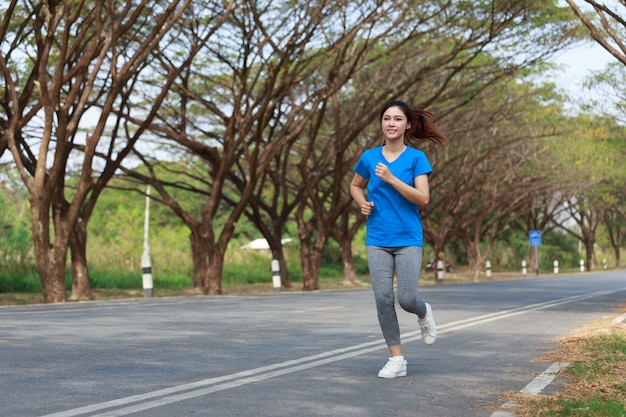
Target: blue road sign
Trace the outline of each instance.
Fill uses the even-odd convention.
[[[529,233],[530,247],[536,246],[540,246],[542,245],[541,232],[540,230],[530,230]]]

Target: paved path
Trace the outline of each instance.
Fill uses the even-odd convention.
[[[626,299],[626,271],[507,281],[421,287],[420,292],[433,307],[440,334],[434,346],[423,345],[413,316],[399,312],[409,376],[387,381],[375,377],[389,356],[378,328],[371,289],[238,296],[159,298],[12,307],[0,307],[0,417],[140,416],[149,417],[198,416],[359,416],[410,416],[455,417],[490,416],[502,403],[501,392],[520,390],[550,366],[533,358],[555,347],[549,343],[589,321],[614,313],[616,307]]]

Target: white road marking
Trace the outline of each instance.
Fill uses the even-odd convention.
[[[169,404],[269,379],[275,377],[335,362],[374,351],[387,348],[383,339],[325,352],[319,354],[213,378],[113,400],[46,415],[40,417],[72,417],[81,416],[104,410],[118,408],[99,414],[95,414],[90,417],[104,417],[123,416]],[[513,309],[501,311],[438,326],[438,333],[443,334],[453,331],[467,328],[481,324],[556,306],[621,291],[625,288],[614,290],[606,290],[539,303]],[[402,335],[403,342],[408,342],[421,339],[421,334],[419,330]],[[135,405],[128,404],[143,402]]]
[[[524,388],[519,392],[526,394],[530,394],[534,395],[538,394],[553,381],[556,376],[561,370],[566,368],[570,363],[560,363],[558,362],[553,364]]]
[[[537,395],[551,383],[559,372],[569,366],[569,363],[554,363],[540,375],[531,382],[524,388],[520,392],[524,394]],[[515,417],[514,413],[502,410],[492,413],[491,417]],[[504,409],[513,408],[519,405],[516,402],[510,401],[500,406]]]
[[[623,314],[623,315],[616,317],[612,322],[615,324],[626,323],[626,314]]]

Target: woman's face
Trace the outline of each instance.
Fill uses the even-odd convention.
[[[384,112],[381,122],[381,125],[383,133],[388,140],[393,140],[404,139],[405,131],[411,127],[404,113],[401,108],[395,106],[388,109]]]

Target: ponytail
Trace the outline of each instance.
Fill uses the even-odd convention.
[[[399,107],[403,112],[411,124],[411,128],[406,131],[405,138],[408,142],[424,140],[429,140],[439,145],[444,146],[448,143],[447,137],[442,133],[434,122],[435,118],[433,114],[424,110],[416,109],[411,109],[404,101],[394,100],[385,104],[380,114],[380,120],[389,107]]]
[[[406,133],[411,139],[420,140],[429,140],[439,145],[444,146],[448,143],[447,137],[442,133],[434,122],[435,118],[433,114],[423,110],[416,109],[411,111],[411,116],[409,120],[411,121],[411,128]]]

